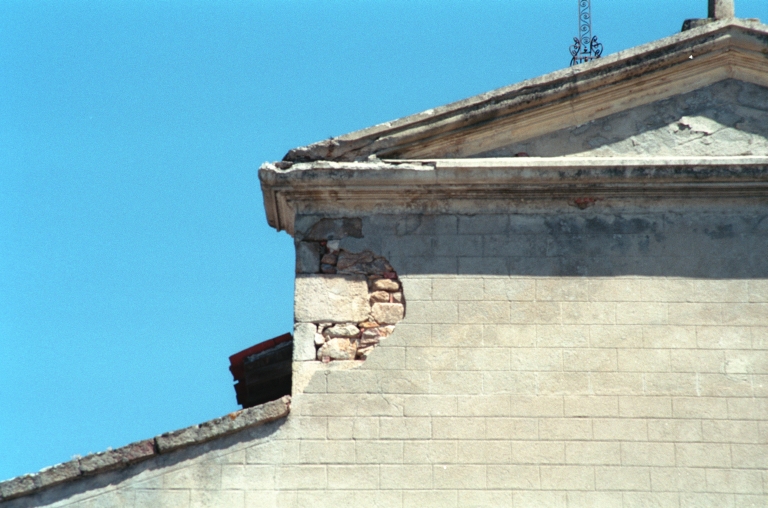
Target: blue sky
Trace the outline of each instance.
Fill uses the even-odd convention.
[[[567,66],[570,58],[567,48],[576,31],[576,0],[371,0],[149,1],[3,0],[0,9],[0,479],[38,470],[45,466],[214,418],[237,409],[227,356],[292,328],[293,254],[291,238],[267,227],[256,173],[261,162],[280,159],[288,149],[444,104]],[[706,0],[593,0],[594,31],[610,53],[676,33],[685,18],[706,16]],[[737,16],[768,19],[768,1],[737,0]]]

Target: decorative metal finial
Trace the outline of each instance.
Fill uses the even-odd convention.
[[[574,43],[569,49],[572,56],[571,66],[582,63],[587,62],[600,57],[603,51],[603,45],[597,41],[597,36],[592,37],[591,14],[591,0],[578,0],[579,12],[579,37],[574,37]]]

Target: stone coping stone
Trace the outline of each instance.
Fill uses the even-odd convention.
[[[290,410],[290,396],[285,396],[277,400],[231,413],[222,417],[189,427],[157,436],[153,438],[132,443],[118,449],[92,454],[46,468],[36,473],[24,475],[0,482],[0,502],[31,494],[55,485],[129,466],[161,454],[165,454],[192,445],[199,444],[232,434],[245,429],[265,424],[287,416]]]

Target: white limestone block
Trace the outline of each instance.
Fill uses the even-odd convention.
[[[404,308],[402,304],[390,303],[374,303],[372,315],[373,320],[380,324],[395,324],[402,320],[404,316]]]
[[[367,320],[370,311],[368,287],[365,276],[359,275],[348,276],[342,275],[298,275],[295,282],[295,321],[300,322],[361,322]]]
[[[294,324],[293,355],[293,361],[310,361],[315,360],[316,353],[315,344],[315,336],[317,333],[317,326],[312,323],[300,323]]]
[[[331,360],[354,360],[357,352],[357,341],[344,338],[334,338],[329,340],[318,350],[317,357],[321,361],[325,356]]]

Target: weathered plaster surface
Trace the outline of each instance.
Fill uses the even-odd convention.
[[[735,156],[768,155],[768,88],[735,80],[726,80],[699,90],[642,106],[544,136],[481,153],[479,157],[507,157],[522,153],[532,156],[549,157],[576,155],[595,157],[632,156],[646,154],[657,156]]]

